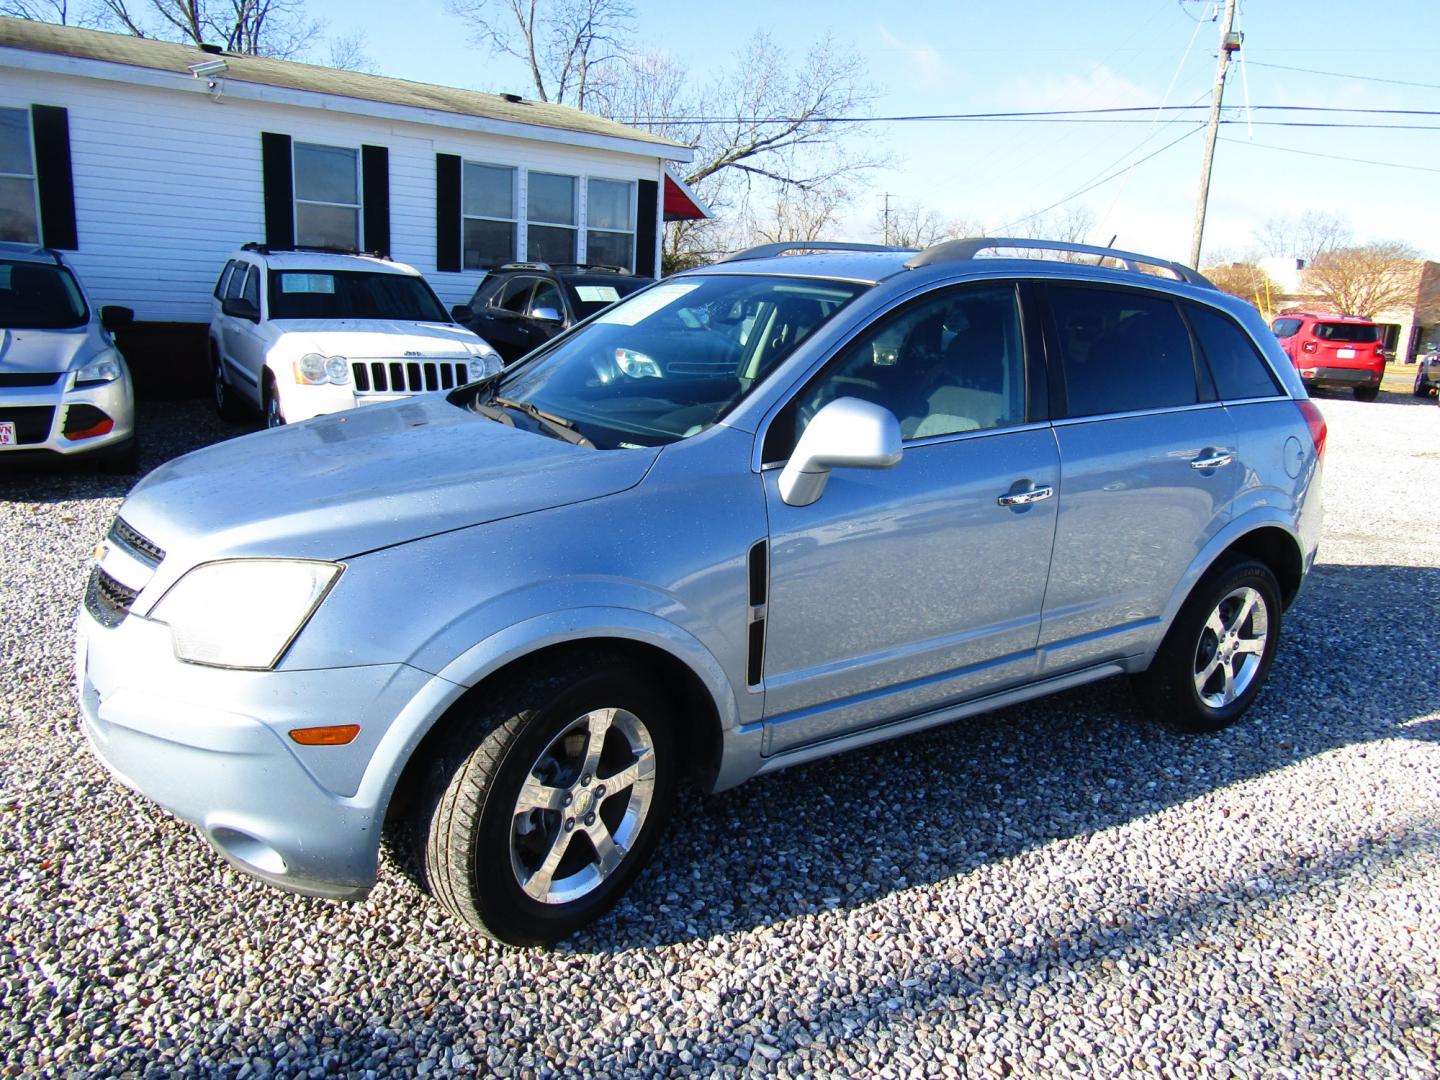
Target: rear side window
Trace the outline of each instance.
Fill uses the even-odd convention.
[[[1222,399],[1235,400],[1275,396],[1280,391],[1268,366],[1247,333],[1228,317],[1197,305],[1187,305],[1186,309]]]
[[[497,296],[493,302],[498,307],[517,313],[524,313],[527,307],[531,291],[535,283],[535,279],[527,277],[518,277],[507,282],[502,293]]]
[[[231,299],[240,297],[245,280],[248,264],[237,261],[233,263],[231,272],[225,283],[223,299]]]
[[[1296,318],[1277,318],[1272,324],[1272,330],[1278,338],[1287,338],[1293,336],[1300,328],[1303,320]]]
[[[259,280],[260,273],[258,269],[252,266],[246,276],[242,294],[244,299],[251,303],[258,312],[260,303]]]
[[[235,262],[231,259],[224,266],[216,284],[213,294],[217,299],[223,299],[225,295],[228,280],[235,266]]]
[[[1381,331],[1380,325],[1371,324],[1320,322],[1314,326],[1314,336],[1320,340],[1349,343],[1374,343],[1380,341]]]
[[[1068,404],[1067,415],[1074,417],[1189,405],[1199,401],[1190,335],[1173,301],[1141,292],[1052,285],[1048,292],[1058,334]]]

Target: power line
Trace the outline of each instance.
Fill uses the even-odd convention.
[[[1315,76],[1350,79],[1354,80],[1430,89],[1440,89],[1440,84],[1431,84],[1348,73],[1329,71],[1321,71],[1301,67],[1264,63],[1255,61],[1246,62],[1257,67],[1310,74]]]
[[[1158,105],[978,113],[918,114],[879,116],[814,116],[805,123],[852,124],[918,122],[962,122],[1062,120],[1071,117],[1101,117],[1168,112],[1183,113],[1209,109],[1208,105],[1191,104],[1187,105]],[[754,125],[794,124],[802,121],[794,117],[741,117],[663,116],[622,118],[620,122],[634,125],[683,123],[701,125],[747,124]],[[1261,105],[1251,107],[1252,111],[1395,116],[1440,116],[1440,110],[1359,108],[1318,106]],[[1097,120],[1092,122],[1127,122],[1122,120]],[[1153,123],[1153,119],[1138,122]]]
[[[1371,165],[1435,173],[1440,173],[1440,168],[1421,166],[1404,163],[1350,157],[1253,142],[1245,139],[1221,138],[1226,142],[1289,153],[1350,163]]]

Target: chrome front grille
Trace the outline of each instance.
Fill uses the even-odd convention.
[[[165,551],[138,532],[121,518],[115,517],[108,538],[143,563],[152,567],[158,566],[165,558]]]
[[[351,362],[356,394],[404,394],[451,389],[469,381],[469,365],[467,360],[359,360]]]
[[[121,623],[129,612],[139,592],[125,586],[96,565],[92,571],[85,598],[85,608],[102,626],[113,628]]]

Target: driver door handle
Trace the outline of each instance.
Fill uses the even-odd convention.
[[[1054,491],[1053,486],[1045,485],[1018,492],[1012,492],[998,497],[997,502],[1001,507],[1022,506],[1031,504],[1053,497]]]
[[[1214,469],[1230,464],[1233,460],[1233,454],[1226,451],[1212,451],[1211,456],[1198,457],[1190,462],[1191,469],[1202,470]]]

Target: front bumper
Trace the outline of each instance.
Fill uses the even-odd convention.
[[[109,629],[81,610],[75,666],[84,728],[94,752],[117,779],[196,827],[220,854],[242,871],[288,891],[339,899],[360,899],[374,886],[383,809],[354,797],[383,731],[431,677],[404,664],[304,671],[240,672],[189,664],[174,658],[167,627],[133,615]],[[340,723],[360,723],[361,735],[346,747],[302,747],[287,737],[289,729]]]
[[[74,376],[68,372],[53,386],[7,388],[0,392],[0,420],[16,421],[18,442],[0,445],[0,461],[8,454],[29,457],[42,453],[68,456],[106,449],[126,442],[135,435],[133,393],[128,373],[109,383],[76,389],[67,388]],[[89,406],[109,419],[113,426],[105,433],[72,437],[86,429],[67,422],[72,413],[78,419],[82,416],[79,406]]]

